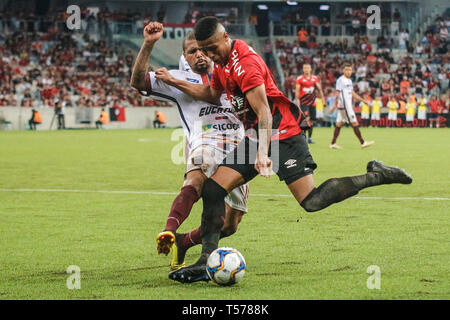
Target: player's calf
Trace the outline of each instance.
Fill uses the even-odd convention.
[[[351,177],[333,178],[328,180],[323,183],[317,188],[313,189],[310,193],[301,203],[301,205],[306,211],[311,212],[318,211],[323,209],[334,203],[337,203],[357,194],[361,190],[365,188],[385,184],[390,184],[394,183],[409,184],[412,182],[411,176],[404,170],[394,167],[386,166],[380,162],[373,160],[367,164],[367,174]]]
[[[225,203],[224,199],[228,192],[212,179],[207,179],[204,184],[202,195],[203,201],[203,208],[201,228],[200,227],[202,238],[202,254],[210,254],[215,248],[216,250],[220,237],[220,233],[221,229],[224,224],[225,214]]]

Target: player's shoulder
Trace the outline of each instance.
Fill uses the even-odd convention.
[[[313,75],[312,74],[311,79],[315,82],[319,82],[319,78],[317,76]]]
[[[305,76],[304,78],[304,75],[300,75],[297,77],[297,81],[301,81],[304,80]]]

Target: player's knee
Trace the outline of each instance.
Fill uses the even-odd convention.
[[[238,226],[237,224],[226,224],[222,227],[221,232],[223,236],[224,237],[228,237],[232,235],[237,232]]]
[[[207,202],[214,203],[219,201],[222,202],[227,194],[226,190],[223,188],[212,179],[207,179],[203,184],[203,189],[201,194],[204,202]]]
[[[310,193],[300,204],[304,209],[305,211],[310,212],[315,212],[323,209],[332,203],[337,201],[335,200],[333,194],[334,194],[333,190],[337,190],[339,187],[339,178],[331,178],[325,182],[318,188],[313,189]]]
[[[300,204],[306,212],[314,212],[320,210],[319,205],[319,201],[317,194],[317,189],[313,189],[311,192]]]

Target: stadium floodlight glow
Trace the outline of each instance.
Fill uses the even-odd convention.
[[[256,6],[258,7],[257,8],[260,10],[268,10],[268,6],[264,4],[260,4]]]
[[[329,10],[330,6],[328,5],[320,5],[319,10],[325,11]]]
[[[298,5],[298,2],[296,1],[286,1],[287,5],[296,6]]]

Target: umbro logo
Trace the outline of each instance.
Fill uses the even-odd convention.
[[[296,164],[297,160],[295,159],[290,159],[288,160],[283,164],[287,167],[285,168],[289,168],[297,166],[297,162]]]

